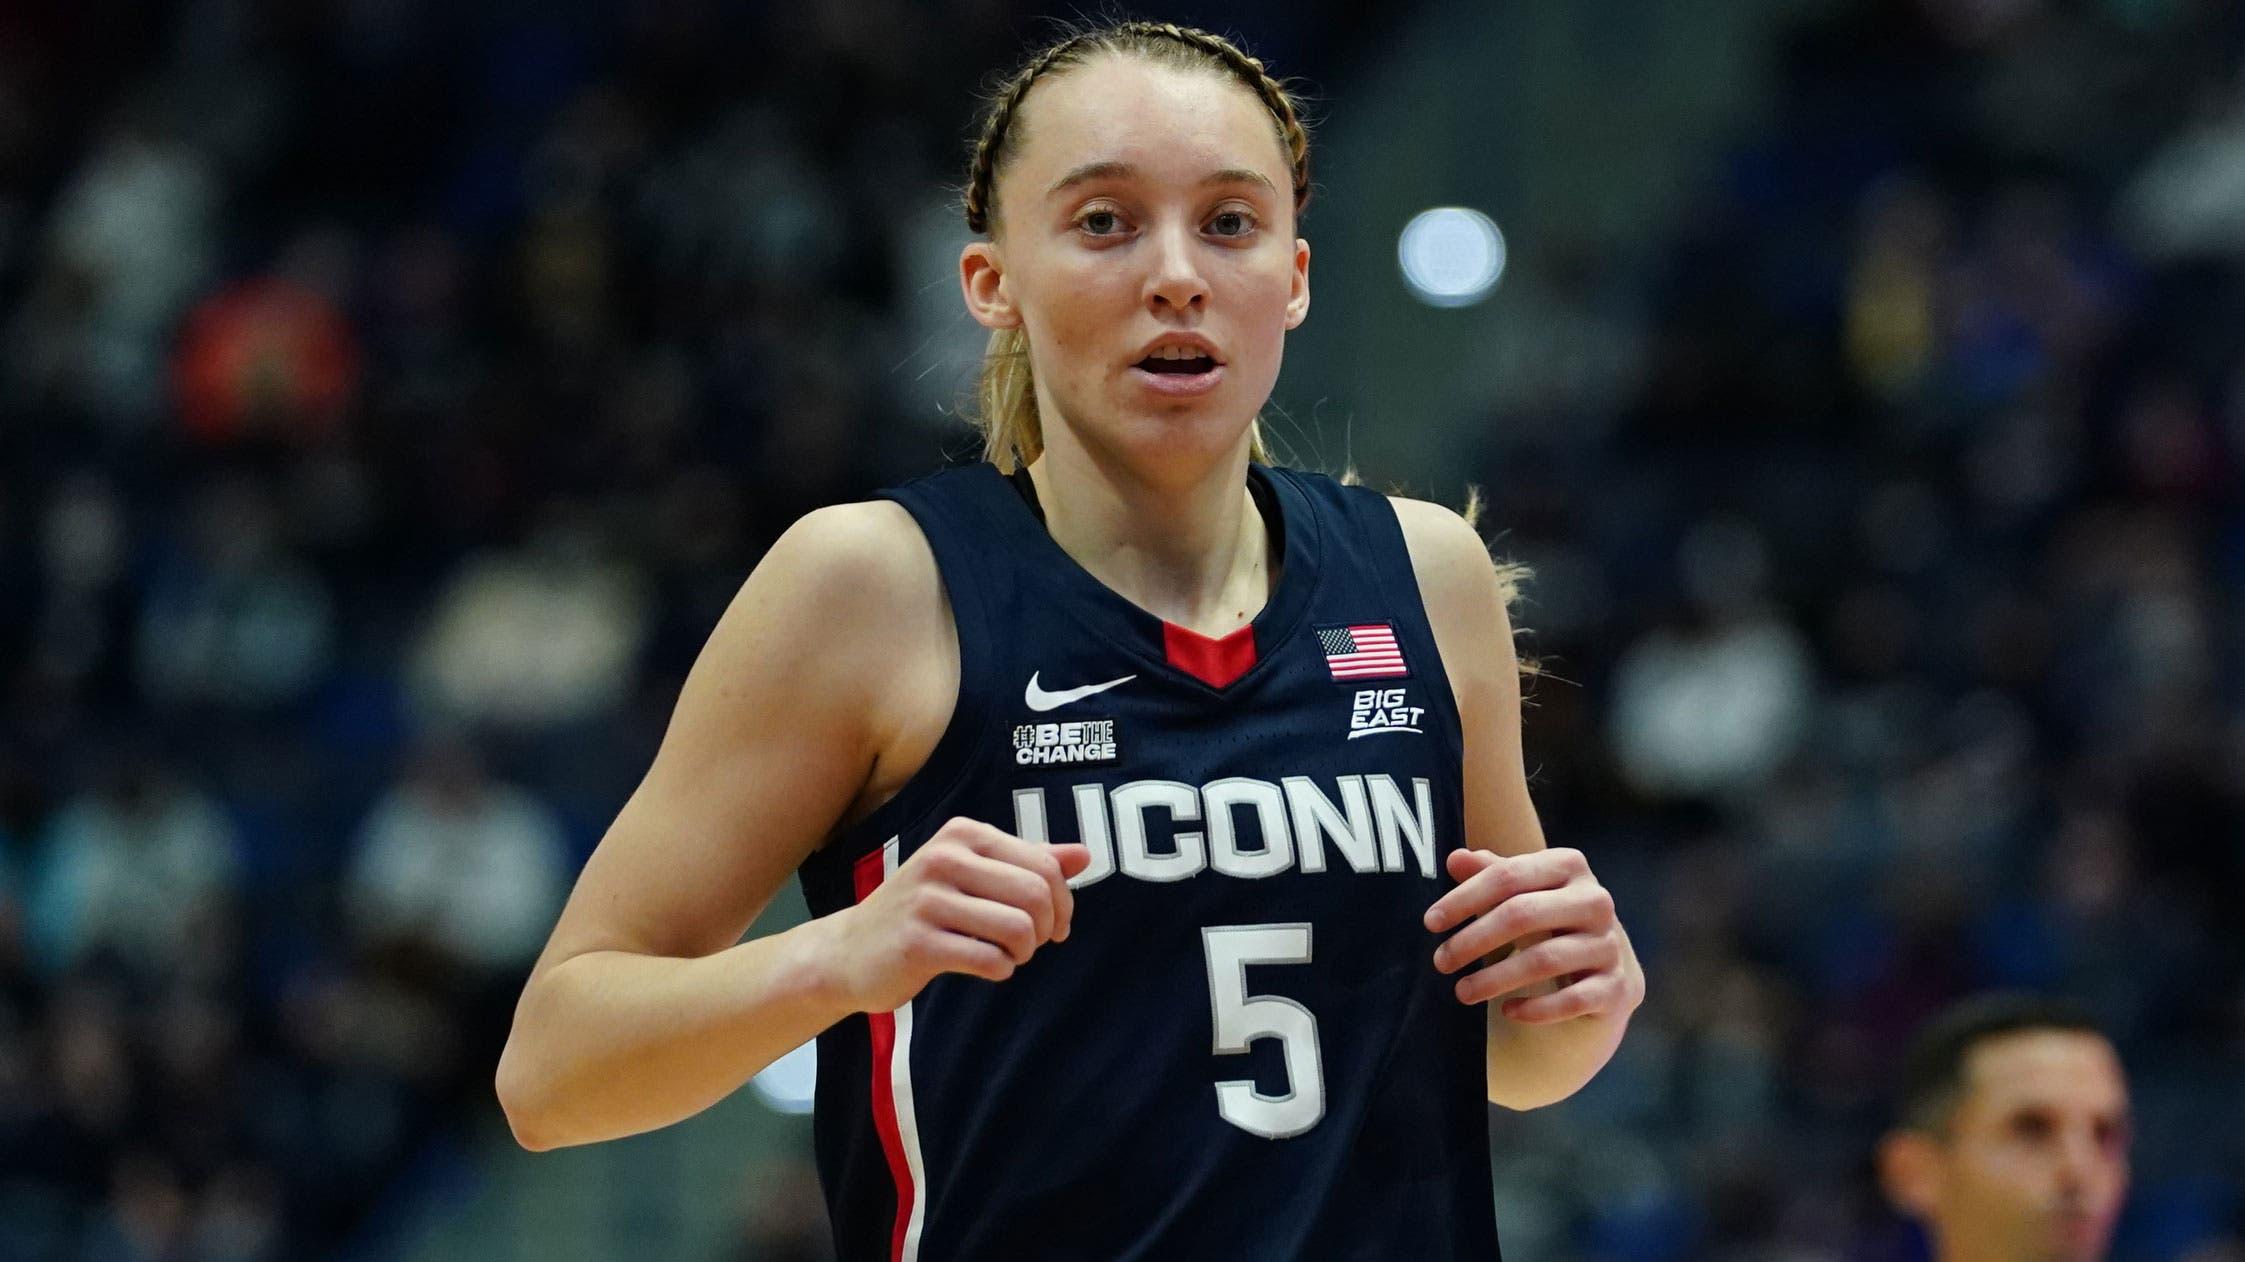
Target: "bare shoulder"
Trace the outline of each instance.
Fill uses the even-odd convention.
[[[1473,587],[1495,582],[1495,568],[1487,548],[1477,531],[1456,511],[1442,504],[1392,494],[1388,499],[1397,517],[1423,588],[1430,582],[1446,586],[1458,584]]]
[[[750,632],[725,655],[738,662],[794,661],[793,678],[827,704],[842,703],[858,721],[875,771],[896,765],[905,748],[921,744],[917,734],[947,716],[956,686],[956,634],[937,562],[926,538],[910,512],[892,500],[870,500],[823,507],[803,516],[775,543],[726,616],[740,612]],[[728,633],[722,622],[711,644]]]
[[[1438,638],[1447,644],[1454,635],[1463,644],[1491,636],[1501,637],[1510,667],[1509,572],[1493,560],[1487,545],[1473,525],[1448,506],[1402,496],[1388,496],[1403,533],[1421,593]]]
[[[871,500],[826,506],[802,516],[777,540],[758,567],[757,574],[785,585],[791,592],[813,596],[821,603],[877,611],[899,597],[907,598],[939,586],[938,572],[931,549],[912,516],[900,505],[890,500]]]
[[[1477,530],[1456,511],[1437,503],[1390,495],[1406,544],[1427,616],[1462,716],[1471,723],[1478,714],[1493,712],[1501,718],[1518,707],[1518,662],[1508,608],[1512,583],[1508,567],[1498,565]]]
[[[931,550],[908,513],[894,504],[873,501],[823,508],[801,518],[765,553],[719,621],[687,677],[653,764],[587,863],[536,970],[541,972],[576,954],[604,948],[679,957],[703,956],[733,944],[799,864],[849,819],[897,756],[900,736],[924,729],[927,708],[947,709],[955,680],[948,614]]]
[[[855,720],[866,771],[838,821],[843,827],[863,817],[901,789],[933,751],[954,710],[959,682],[957,635],[947,593],[931,546],[913,516],[895,501],[875,500],[830,506],[806,515],[775,545],[761,569],[776,568],[773,585],[781,600],[797,589],[804,593],[785,633],[794,646],[812,648],[817,661],[804,663],[797,677],[815,687],[822,702],[843,701]]]
[[[1526,785],[1521,738],[1520,666],[1507,609],[1516,569],[1496,563],[1476,529],[1460,514],[1439,504],[1391,496],[1446,674],[1451,684],[1461,725],[1467,844],[1514,855],[1540,849],[1546,844]]]
[[[742,680],[759,680],[759,692],[787,694],[785,700],[879,727],[880,666],[927,634],[927,617],[945,612],[934,556],[908,511],[884,500],[820,507],[796,520],[764,555],[711,631],[686,689],[729,699]]]

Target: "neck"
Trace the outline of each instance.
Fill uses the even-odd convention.
[[[1952,1232],[1932,1231],[1931,1252],[1935,1262],[2006,1262],[2027,1255],[2020,1246],[2025,1242],[2015,1240],[2005,1244],[2000,1236],[1995,1240]]]
[[[1049,427],[1046,450],[1029,467],[1052,539],[1093,577],[1149,613],[1203,635],[1219,637],[1249,623],[1268,598],[1276,573],[1269,531],[1246,486],[1247,443],[1245,434],[1233,452],[1205,468],[1148,470],[1090,451],[1058,426]]]

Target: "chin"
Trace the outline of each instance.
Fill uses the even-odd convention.
[[[1239,420],[1230,411],[1207,408],[1160,413],[1151,418],[1150,432],[1153,442],[1160,447],[1181,452],[1202,452],[1212,456],[1227,453],[1243,440],[1252,419]]]
[[[2113,1225],[2103,1222],[2092,1224],[2061,1219],[2051,1224],[2047,1239],[2051,1242],[2046,1255],[2061,1262],[2099,1262],[2107,1256]]]

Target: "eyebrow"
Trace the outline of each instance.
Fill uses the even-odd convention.
[[[1075,186],[1099,179],[1136,177],[1142,173],[1134,164],[1111,160],[1088,163],[1074,168],[1048,188],[1048,197]],[[1202,186],[1245,183],[1258,184],[1274,194],[1278,191],[1270,179],[1260,172],[1245,167],[1226,167],[1209,173],[1199,181]]]

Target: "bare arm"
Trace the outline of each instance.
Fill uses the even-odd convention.
[[[1644,991],[1644,976],[1607,895],[1578,851],[1548,849],[1526,783],[1522,749],[1519,669],[1508,612],[1487,548],[1470,526],[1449,509],[1419,501],[1394,499],[1426,606],[1457,701],[1463,732],[1466,841],[1481,854],[1453,854],[1446,864],[1457,885],[1430,909],[1430,930],[1456,933],[1436,951],[1437,966],[1459,975],[1460,1000],[1488,1004],[1488,1098],[1517,1110],[1538,1107],[1573,1095],[1611,1058]]]
[[[995,829],[955,821],[869,902],[768,937],[738,941],[790,874],[851,812],[899,721],[884,695],[908,663],[926,663],[932,642],[956,692],[956,649],[932,555],[900,506],[881,503],[837,506],[807,515],[770,550],[721,620],[688,678],[656,760],[588,862],[524,990],[497,1072],[497,1093],[519,1142],[534,1151],[640,1133],[689,1117],[728,1095],[771,1062],[852,1012],[896,1007],[939,971],[1003,978],[1040,943],[1065,932],[1069,903],[1058,848],[1028,853]]]

